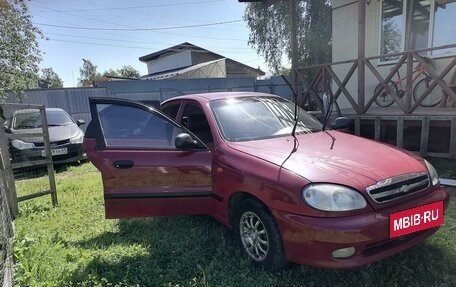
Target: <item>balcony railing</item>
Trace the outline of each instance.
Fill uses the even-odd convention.
[[[359,114],[366,114],[373,105],[376,99],[381,96],[390,96],[399,109],[405,114],[412,114],[423,102],[438,85],[441,89],[441,97],[438,106],[441,108],[447,107],[456,103],[456,94],[449,84],[445,79],[447,75],[456,65],[456,58],[454,55],[445,66],[437,71],[425,56],[421,54],[431,51],[456,48],[456,44],[448,45],[431,48],[413,50],[404,52],[363,58],[309,66],[297,69],[300,79],[307,87],[304,92],[304,100],[313,99],[316,103],[319,109],[323,111],[323,93],[332,96],[335,101],[343,94],[353,109]],[[366,74],[370,71],[379,84],[380,88],[375,89],[368,95],[373,95],[368,99],[362,90],[362,94],[353,96],[346,87],[360,65],[367,67]],[[415,75],[417,67],[413,67],[415,61],[429,78],[429,82],[422,93],[413,97],[413,86],[417,83]],[[377,60],[386,59],[397,58],[398,60],[386,75],[382,75],[372,62]],[[402,96],[391,84],[393,79],[404,64],[405,66],[405,76],[400,80],[405,82]],[[334,68],[341,65],[349,66],[342,75],[335,72]],[[305,76],[310,69],[314,77],[309,81]],[[450,79],[455,80],[456,70]],[[365,87],[365,83],[361,83],[361,87]]]

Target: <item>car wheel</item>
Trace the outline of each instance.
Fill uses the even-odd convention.
[[[286,265],[287,261],[283,248],[281,236],[277,226],[273,218],[262,204],[252,199],[247,199],[242,201],[240,207],[235,215],[234,228],[238,242],[242,250],[243,254],[247,255],[253,262],[256,265],[270,271],[278,270]]]

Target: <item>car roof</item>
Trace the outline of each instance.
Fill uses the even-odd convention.
[[[21,110],[17,110],[13,113],[16,114],[22,114],[27,113],[36,112],[39,110],[37,109],[23,109]],[[63,109],[59,108],[45,108],[46,112],[59,111],[64,111]]]
[[[171,98],[163,102],[163,104],[170,101],[181,100],[196,100],[202,103],[206,103],[215,100],[244,97],[275,97],[280,98],[279,96],[271,94],[258,92],[216,92],[212,93],[208,93],[190,94]]]

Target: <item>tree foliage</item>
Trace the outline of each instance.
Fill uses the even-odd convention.
[[[284,55],[291,61],[291,41],[290,10],[290,1],[281,1],[271,6],[265,7],[263,3],[252,3],[246,4],[244,18],[250,31],[249,40],[249,44],[256,48],[257,52],[264,57],[269,67],[274,73],[278,73],[282,67],[282,59]],[[331,61],[331,27],[332,23],[331,10],[331,2],[327,0],[304,0],[297,1],[298,33],[298,51],[299,65],[303,66],[322,63]]]
[[[41,53],[38,45],[37,38],[43,38],[41,31],[33,26],[27,7],[24,1],[16,0],[0,0],[0,94],[0,98],[4,96],[6,91],[10,91],[14,92],[18,95],[32,83],[36,81],[39,69],[38,65],[41,60]]]
[[[82,59],[83,63],[83,65],[79,70],[80,74],[80,78],[78,80],[78,85],[83,87],[92,86],[93,82],[97,80],[101,77],[100,73],[97,72],[97,66],[92,63],[89,59]]]
[[[139,71],[135,69],[135,68],[130,65],[124,65],[126,66],[122,66],[122,68],[118,70],[121,77],[128,78],[139,78],[140,76],[140,75]]]
[[[104,76],[118,77],[127,78],[139,78],[140,76],[140,72],[130,65],[125,65],[118,69],[117,70],[109,69],[110,70],[104,72],[103,75]]]
[[[50,87],[53,88],[62,88],[63,86],[63,82],[59,75],[51,68],[45,68],[41,70],[41,72],[40,79],[44,80],[49,83]]]
[[[82,59],[83,61],[83,65],[80,70],[79,86],[92,86],[94,81],[101,81],[106,80],[107,77],[113,77],[130,78],[134,79],[140,77],[140,72],[133,67],[129,65],[125,65],[118,69],[110,69],[100,74],[97,70],[97,66],[93,64],[90,60],[86,59]]]

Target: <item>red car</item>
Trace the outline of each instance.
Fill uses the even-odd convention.
[[[419,157],[398,148],[333,130],[322,130],[322,124],[303,110],[298,109],[298,119],[296,124],[293,104],[277,96],[259,93],[224,92],[181,96],[165,101],[159,110],[134,101],[104,98],[91,98],[90,103],[92,120],[85,134],[84,147],[89,159],[101,171],[104,188],[106,218],[123,218],[180,215],[207,214],[233,229],[243,251],[253,262],[269,270],[281,268],[289,261],[318,267],[345,268],[366,264],[387,257],[418,244],[434,233],[443,222],[443,214],[449,203],[449,193],[439,185],[437,174],[431,164]]]

